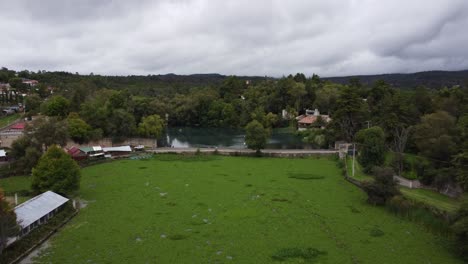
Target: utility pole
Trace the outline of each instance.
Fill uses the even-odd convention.
[[[354,178],[355,172],[355,143],[353,143],[353,154],[352,169],[352,175]]]
[[[370,128],[370,122],[372,121],[365,121],[367,124],[367,128]]]

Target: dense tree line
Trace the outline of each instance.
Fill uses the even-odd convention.
[[[43,114],[32,127],[27,128],[27,133],[13,144],[11,153],[22,173],[30,173],[44,151],[54,144],[63,145],[70,138],[79,144],[103,137],[110,137],[115,141],[120,141],[127,137],[138,136],[160,138],[166,126],[246,128],[246,144],[255,151],[264,148],[272,128],[296,125],[295,116],[305,113],[306,109],[317,108],[332,118],[330,123],[321,122],[325,129],[315,128],[299,133],[303,140],[317,147],[324,148],[332,146],[335,141],[355,142],[358,147],[358,160],[367,172],[371,172],[375,177],[375,182],[365,184],[364,188],[369,195],[369,201],[375,204],[382,204],[398,193],[392,178],[393,172],[401,175],[410,170],[415,171],[417,176],[424,184],[441,188],[458,185],[468,190],[468,88],[462,84],[432,89],[421,86],[414,89],[399,89],[382,80],[363,84],[358,78],[348,78],[346,82],[336,83],[322,79],[317,74],[309,77],[301,73],[276,79],[264,77],[243,77],[214,75],[201,75],[179,76],[172,75],[128,76],[114,76],[84,75],[61,72],[17,72],[2,68],[0,72],[0,82],[9,82],[16,94],[27,93],[25,100],[27,115]],[[466,241],[466,206],[454,225],[459,241]],[[40,85],[33,89],[22,85],[21,78],[39,79]],[[19,101],[14,92],[2,96],[10,100]],[[47,86],[53,87],[53,94],[48,93]],[[379,167],[390,164],[393,170]],[[407,154],[413,154],[413,159],[408,159]],[[389,155],[391,160],[389,164],[386,160]],[[286,117],[281,115],[286,109]],[[40,177],[37,169],[34,174]]]
[[[117,141],[133,136],[160,137],[164,126],[220,127],[243,128],[256,120],[266,131],[267,136],[271,128],[295,125],[294,116],[304,113],[306,109],[318,108],[321,112],[330,115],[332,122],[326,125],[326,129],[312,129],[301,134],[305,141],[317,147],[329,147],[336,141],[358,142],[363,155],[359,158],[369,172],[374,165],[381,165],[382,157],[376,162],[366,158],[366,144],[372,144],[374,149],[369,152],[375,160],[375,151],[392,152],[392,166],[400,174],[409,169],[417,171],[418,176],[424,183],[441,187],[451,183],[458,183],[467,189],[468,131],[468,89],[461,85],[431,89],[420,87],[413,89],[396,89],[384,81],[378,81],[364,86],[359,79],[351,78],[346,84],[326,81],[315,75],[308,77],[301,73],[276,79],[259,77],[254,78],[216,75],[197,75],[183,76],[169,75],[131,76],[115,76],[83,75],[61,72],[32,72],[26,71],[16,72],[3,68],[0,72],[0,80],[14,82],[18,78],[38,79],[43,86],[54,86],[54,95],[44,95],[35,90],[25,98],[28,113],[42,113],[64,124],[67,129],[67,136],[79,143],[102,137],[110,137]],[[371,132],[360,131],[373,126],[379,132],[371,137],[358,135]],[[419,155],[418,162],[409,162],[404,153]],[[380,146],[368,141],[378,135]],[[289,114],[285,120],[281,117],[282,109]]]

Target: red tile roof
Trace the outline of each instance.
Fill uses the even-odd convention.
[[[317,116],[309,115],[311,116],[306,116],[302,118],[298,121],[298,123],[305,124],[312,124],[316,122],[317,120]]]
[[[312,124],[316,122],[318,117],[321,117],[323,121],[327,123],[331,120],[328,115],[322,115],[316,116],[318,115],[309,115],[307,116],[300,116],[299,115],[298,120],[299,118],[298,123],[303,124]]]
[[[73,157],[85,155],[87,154],[84,153],[78,148],[74,146],[69,149],[68,149],[67,153]]]

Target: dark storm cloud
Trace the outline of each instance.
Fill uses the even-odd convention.
[[[212,73],[279,76],[295,72],[316,73],[324,76],[352,74],[366,74],[386,72],[406,72],[436,69],[456,70],[468,68],[468,53],[465,46],[468,41],[468,1],[462,0],[405,1],[341,0],[322,1],[238,0],[217,1],[213,0],[144,1],[90,0],[72,1],[68,0],[14,1],[0,0],[0,30],[2,37],[0,44],[0,65],[16,69],[77,71],[83,73],[121,74],[194,73]]]

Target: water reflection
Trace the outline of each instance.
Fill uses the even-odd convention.
[[[166,129],[166,135],[160,143],[160,146],[181,148],[196,147],[209,147],[232,148],[246,148],[245,143],[245,134],[243,130],[239,129],[213,128],[174,127]],[[272,133],[271,137],[268,141],[266,148],[269,149],[298,149],[311,148],[311,146],[302,142],[300,137],[297,136],[290,132],[285,132],[285,130],[280,130],[274,129]]]

